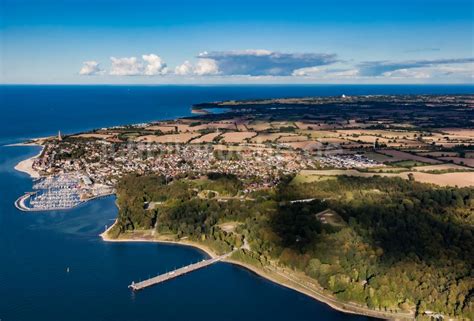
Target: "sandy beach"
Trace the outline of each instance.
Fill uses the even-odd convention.
[[[38,154],[30,158],[24,160],[18,163],[14,168],[15,170],[26,173],[32,178],[40,178],[40,174],[35,170],[32,167],[34,160],[40,156],[44,149],[44,146],[42,145],[37,144],[33,143],[23,143],[21,144],[17,144],[7,145],[10,146],[40,146],[42,147]]]

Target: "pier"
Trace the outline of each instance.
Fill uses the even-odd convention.
[[[159,275],[154,277],[137,283],[133,282],[128,287],[134,291],[138,291],[151,286],[173,279],[186,274],[208,266],[212,264],[220,261],[231,255],[234,252],[231,252],[224,255],[209,259],[205,260],[185,266],[164,274]]]

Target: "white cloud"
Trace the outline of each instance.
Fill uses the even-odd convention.
[[[87,61],[83,62],[83,65],[79,72],[80,75],[96,75],[101,74],[104,72],[100,69],[99,64],[99,63],[95,61]]]
[[[146,76],[163,75],[167,73],[167,67],[166,63],[162,59],[162,58],[154,54],[150,54],[148,55],[142,55],[142,60],[140,60],[135,57],[128,57],[120,58],[112,57],[110,58],[112,63],[111,68],[109,74],[116,76],[135,76],[144,75]]]
[[[151,55],[143,55],[142,58],[147,64],[145,67],[144,71],[144,75],[150,76],[157,75],[163,75],[167,73],[167,67],[166,63],[162,60],[162,58],[154,54],[149,54]]]
[[[127,57],[122,58],[110,57],[112,63],[110,71],[110,75],[119,76],[134,76],[142,74],[143,65],[138,61],[136,57],[131,57],[127,58]]]
[[[175,75],[196,75],[200,76],[209,75],[215,75],[219,73],[219,69],[217,64],[215,60],[211,59],[206,59],[198,59],[197,63],[194,65],[188,61],[186,61],[181,65],[177,66],[175,69]]]
[[[193,74],[193,70],[194,68],[192,64],[188,61],[185,61],[184,63],[180,65],[175,68],[175,74],[180,75],[189,75]]]
[[[199,59],[194,69],[194,73],[198,75],[209,75],[216,74],[220,71],[219,70],[218,66],[215,60],[211,59]]]
[[[317,67],[308,67],[306,68],[302,68],[294,70],[292,74],[293,76],[297,76],[301,77],[306,76],[312,76],[320,74],[322,72],[321,68]]]

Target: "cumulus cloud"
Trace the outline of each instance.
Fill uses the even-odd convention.
[[[134,76],[142,74],[142,64],[138,62],[137,57],[126,57],[122,58],[110,57],[112,63],[110,71],[110,75],[119,76]]]
[[[191,62],[187,61],[180,65],[175,68],[175,74],[187,76],[194,75],[202,76],[207,75],[215,75],[219,73],[219,69],[217,64],[215,60],[202,58],[198,60],[194,66]]]
[[[144,75],[146,76],[163,75],[167,73],[167,67],[166,63],[162,59],[162,58],[154,54],[148,55],[143,55],[141,61],[135,57],[127,57],[121,58],[111,57],[111,68],[109,74],[116,76],[135,76]]]
[[[143,54],[142,59],[147,63],[144,70],[144,75],[150,76],[157,75],[162,75],[167,73],[167,67],[166,63],[162,60],[162,58],[154,54],[149,54],[151,55],[144,55]]]
[[[189,75],[193,74],[194,67],[189,61],[185,61],[183,64],[179,65],[175,68],[175,74],[180,75]]]
[[[359,68],[361,76],[383,76],[391,73],[398,70],[406,70],[416,68],[431,67],[435,67],[439,66],[446,65],[466,64],[474,62],[474,58],[460,58],[456,59],[448,59],[426,60],[417,60],[401,62],[382,61],[366,62],[359,64]]]
[[[199,59],[194,69],[194,73],[198,75],[206,75],[215,74],[219,73],[219,69],[218,65],[216,61],[212,59],[206,59],[202,58],[204,59]]]
[[[291,76],[295,70],[304,68],[322,66],[331,64],[337,61],[335,54],[309,53],[284,53],[265,50],[244,50],[242,51],[226,51],[204,52],[199,54],[197,58],[210,60],[214,61],[217,70],[223,75],[238,75],[261,76]]]
[[[103,72],[99,66],[99,63],[95,61],[85,61],[79,72],[80,75],[95,75],[102,74]]]

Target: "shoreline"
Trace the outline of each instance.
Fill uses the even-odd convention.
[[[215,258],[219,255],[206,246],[196,242],[188,241],[176,241],[164,239],[158,239],[136,238],[120,238],[116,239],[112,238],[107,235],[110,229],[116,224],[116,219],[113,224],[110,226],[103,232],[99,235],[104,242],[117,243],[126,243],[130,242],[147,243],[157,243],[175,245],[186,246],[194,248],[199,250],[205,253],[211,258]]]
[[[33,163],[35,159],[36,159],[43,153],[45,146],[37,143],[17,143],[19,144],[14,144],[8,145],[6,146],[14,147],[35,146],[41,146],[41,150],[35,155],[31,157],[21,161],[14,167],[15,170],[21,172],[28,174],[31,178],[36,179],[41,178],[41,175],[37,171],[33,169]]]
[[[399,316],[393,315],[393,313],[373,310],[359,306],[350,302],[341,302],[335,298],[327,297],[327,295],[309,287],[301,284],[287,276],[277,271],[273,271],[266,267],[261,268],[229,258],[225,258],[222,262],[235,265],[245,269],[265,279],[278,285],[298,292],[307,296],[340,312],[377,318],[388,320],[406,320],[413,319],[413,315]],[[197,242],[182,240],[172,240],[153,238],[134,237],[113,239],[106,234],[116,225],[116,221],[99,235],[104,242],[119,243],[136,242],[165,244],[192,247],[205,253],[211,258],[219,256],[215,252],[206,246]]]

